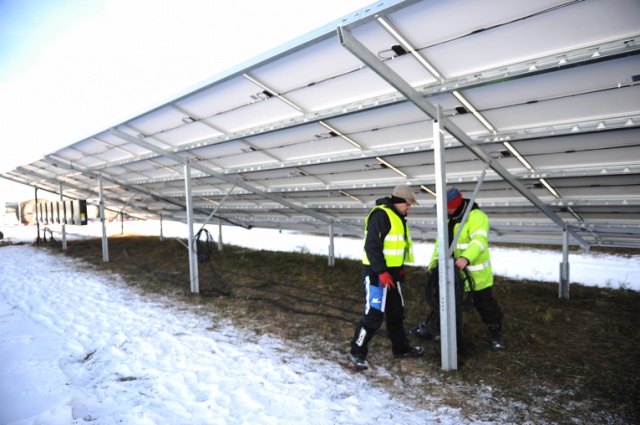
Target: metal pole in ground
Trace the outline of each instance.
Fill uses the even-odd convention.
[[[569,239],[568,224],[566,224],[563,234],[563,260],[560,264],[560,274],[559,297],[561,299],[569,299],[569,259],[568,261],[569,253]]]
[[[437,116],[433,124],[433,138],[434,142],[437,213],[437,226],[439,261],[439,292],[441,347],[441,360],[443,370],[457,370],[457,344],[454,277],[453,260],[448,254],[449,243],[448,236],[448,221],[446,201],[446,184],[444,134],[440,119],[442,111],[440,105],[436,105],[437,109]]]

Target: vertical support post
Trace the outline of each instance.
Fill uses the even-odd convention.
[[[188,232],[188,245],[189,257],[191,292],[194,293],[199,293],[199,281],[197,255],[197,245],[194,240],[194,232],[192,195],[190,173],[190,167],[187,159],[184,166],[185,183],[186,205]]]
[[[62,240],[62,250],[67,250],[66,228],[65,220],[63,216],[62,218],[60,213],[59,212],[58,216],[60,219],[61,226]],[[63,191],[62,182],[59,182],[59,193],[60,205],[64,206]]]
[[[560,264],[560,274],[559,297],[561,299],[569,299],[569,262],[568,258],[569,254],[569,237],[568,224],[565,225],[563,232],[563,260]]]
[[[38,194],[38,188],[35,188],[35,217],[37,233],[36,244],[40,244],[41,243],[40,230],[40,223],[39,225],[40,217],[39,219],[38,197],[37,192]]]
[[[103,262],[109,262],[108,241],[106,231],[105,214],[104,207],[103,184],[101,175],[98,179],[99,189],[99,208],[100,220],[102,232],[102,244]]]
[[[435,160],[435,173],[437,200],[437,223],[439,271],[441,353],[442,370],[457,370],[457,338],[456,325],[453,259],[448,254],[449,243],[448,236],[448,221],[446,203],[446,184],[444,134],[440,118],[442,113],[441,105],[436,105],[437,111],[437,116],[433,124],[433,133]]]
[[[333,267],[335,266],[334,245],[334,235],[333,220],[329,225],[329,237],[328,258],[328,265],[329,267]]]
[[[163,229],[163,218],[161,214],[159,217],[160,234],[160,238],[159,236],[160,241],[162,241],[164,240]]]
[[[218,242],[218,251],[221,252],[223,251],[222,232],[222,224],[220,220],[218,222],[219,233]]]

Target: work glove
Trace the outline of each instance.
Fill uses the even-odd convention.
[[[402,281],[402,282],[406,281],[406,273],[404,269],[400,269],[402,270],[399,270],[399,273],[401,277]]]
[[[388,271],[385,271],[379,275],[379,281],[382,286],[386,288],[395,288],[395,284],[392,277]]]

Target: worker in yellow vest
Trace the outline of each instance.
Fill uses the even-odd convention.
[[[404,326],[404,303],[400,286],[407,279],[403,264],[414,262],[412,241],[406,219],[407,214],[413,205],[419,205],[412,190],[409,185],[399,185],[393,189],[391,197],[378,199],[375,206],[366,218],[362,274],[366,295],[366,304],[360,321],[356,327],[350,350],[352,366],[358,370],[368,369],[366,358],[368,351],[368,344],[385,319],[393,355],[397,358],[418,357],[424,354],[422,347],[412,347],[406,337]]]
[[[487,215],[474,203],[454,248],[453,253],[455,267],[461,270],[466,270],[471,278],[465,282],[465,292],[470,292],[474,306],[489,329],[490,344],[493,349],[500,350],[505,348],[501,333],[502,327],[503,313],[492,293],[492,288],[494,281],[488,244],[489,230],[489,220]],[[454,186],[447,193],[448,235],[450,243],[458,232],[462,218],[470,200],[462,197],[464,196]],[[428,269],[432,269],[437,265],[439,240],[436,240],[436,245]]]

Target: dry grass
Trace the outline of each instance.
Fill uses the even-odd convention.
[[[422,396],[434,395],[448,405],[462,409],[469,417],[478,420],[515,423],[626,424],[640,423],[640,292],[571,285],[571,300],[558,300],[558,284],[498,279],[493,291],[506,315],[504,335],[507,351],[491,352],[486,341],[487,333],[475,310],[465,311],[465,334],[472,348],[468,356],[460,357],[458,371],[442,372],[440,358],[432,342],[411,338],[428,349],[426,358],[401,361],[392,359],[384,330],[371,342],[369,360],[372,370],[383,365],[392,375],[370,373],[371,381],[397,392],[399,396],[424,408],[433,408],[433,400]],[[176,240],[129,236],[109,238],[110,263],[102,263],[101,240],[71,241],[66,255],[81,257],[90,267],[119,274],[134,287],[149,294],[171,295],[182,306],[197,303],[258,332],[266,332],[306,344],[310,354],[331,358],[346,364],[349,341],[364,306],[358,261],[338,259],[334,268],[328,267],[326,258],[301,252],[291,253],[251,250],[227,245],[222,252],[214,251],[212,261],[200,264],[200,295],[191,294],[186,248]],[[427,316],[423,288],[427,273],[421,268],[408,268],[408,283],[404,285],[408,329],[422,322]]]

